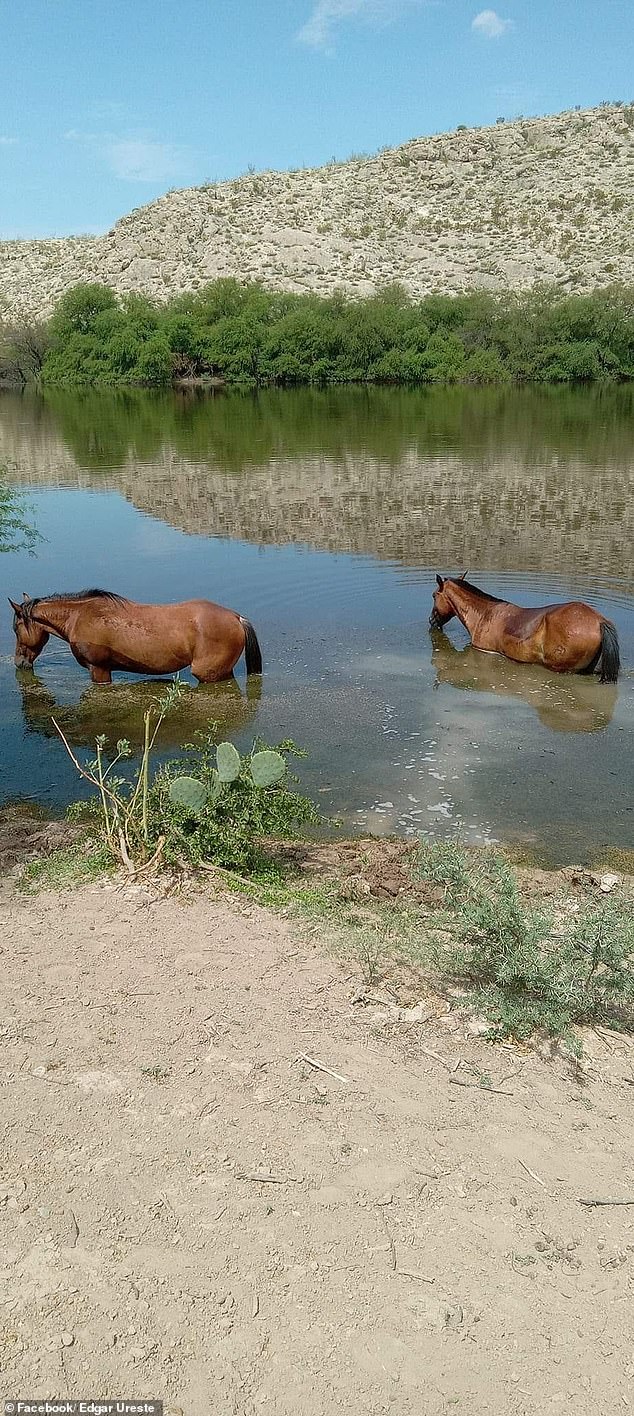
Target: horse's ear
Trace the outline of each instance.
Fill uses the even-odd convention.
[[[436,580],[439,588],[442,589],[443,585],[443,581],[439,574],[436,575]]]
[[[29,602],[31,597],[26,593],[28,592],[23,592],[23,602]]]
[[[461,581],[462,581],[466,580],[467,574],[467,572],[463,572],[461,576],[459,577]]]
[[[8,596],[9,603],[15,613],[19,615],[21,610],[21,606],[17,604]]]

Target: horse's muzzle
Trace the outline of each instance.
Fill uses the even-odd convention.
[[[16,654],[14,657],[14,663],[16,668],[21,669],[32,669],[33,667],[34,660],[22,654]]]
[[[429,628],[433,630],[440,629],[442,626],[442,622],[438,613],[434,608],[431,614],[429,620]]]

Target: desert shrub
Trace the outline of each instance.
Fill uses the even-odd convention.
[[[603,1023],[613,1028],[634,1027],[634,911],[628,901],[607,899],[559,917],[555,910],[528,906],[521,897],[517,878],[508,863],[493,851],[464,852],[457,844],[441,844],[422,847],[419,862],[420,874],[444,890],[446,903],[432,926],[433,950],[437,966],[443,974],[469,982],[477,1008],[490,1020],[492,1035],[524,1039],[539,1031],[565,1038],[573,1049],[579,1050],[572,1028],[578,1024]]]
[[[125,776],[121,765],[131,758],[130,742],[121,738],[110,751],[105,736],[96,738],[96,758],[85,767],[79,762],[55,720],[54,725],[79,773],[95,792],[87,808],[97,818],[99,833],[112,858],[133,875],[165,864],[190,869],[207,866],[253,873],[268,868],[268,858],[263,847],[263,838],[293,836],[299,827],[320,820],[312,802],[294,789],[295,781],[288,769],[289,758],[303,754],[288,740],[273,749],[256,740],[250,753],[241,756],[231,743],[216,744],[213,727],[183,748],[183,757],[151,772],[152,754],[160,725],[184,690],[177,681],[144,715],[144,745],[139,763]]]
[[[156,834],[166,836],[165,858],[193,867],[206,863],[251,874],[268,866],[268,857],[263,845],[267,838],[287,838],[296,834],[299,828],[318,821],[318,814],[312,802],[295,790],[288,766],[290,757],[302,755],[292,742],[286,741],[273,750],[258,740],[250,752],[241,756],[230,744],[216,745],[212,734],[200,735],[181,762],[169,764],[158,772],[150,793],[150,815]],[[219,754],[234,751],[235,775],[230,777],[219,775]],[[174,789],[186,782],[190,796],[179,796]],[[270,776],[258,776],[268,767]],[[191,797],[192,782],[196,784]]]

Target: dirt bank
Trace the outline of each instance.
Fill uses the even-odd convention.
[[[584,1071],[467,1036],[465,1024],[438,1003],[365,987],[358,964],[334,959],[290,922],[251,905],[199,896],[171,898],[112,882],[67,893],[19,896],[5,883],[0,904],[0,1030],[3,1133],[0,1186],[2,1341],[0,1367],[5,1395],[154,1395],[188,1416],[331,1416],[343,1406],[355,1413],[469,1413],[613,1412],[628,1408],[634,1371],[631,1346],[634,1206],[584,1207],[578,1198],[634,1199],[634,1159],[631,1135],[634,1051],[628,1041],[605,1032],[587,1034]],[[340,1076],[317,1070],[299,1054],[319,1060]]]

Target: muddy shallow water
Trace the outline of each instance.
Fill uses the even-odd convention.
[[[523,842],[548,861],[592,860],[604,846],[634,847],[634,420],[631,390],[536,392],[351,390],[219,396],[62,394],[42,399],[0,395],[0,459],[25,491],[44,539],[34,558],[18,552],[0,558],[0,594],[44,593],[96,584],[148,601],[206,595],[250,615],[261,637],[265,663],[264,679],[214,688],[193,688],[164,728],[161,750],[170,755],[211,718],[243,747],[258,733],[271,742],[290,735],[310,751],[301,779],[325,809],[374,832],[460,833],[464,839]],[[120,676],[112,690],[94,689],[63,643],[50,641],[33,674],[15,674],[9,606],[0,621],[0,794],[3,801],[27,797],[56,810],[80,794],[76,777],[50,721],[55,713],[78,754],[87,755],[97,732],[138,742],[144,706],[158,685]],[[516,665],[472,650],[460,625],[432,638],[427,628],[434,574],[464,571],[491,593],[526,604],[582,597],[616,620],[624,670],[616,688]]]

